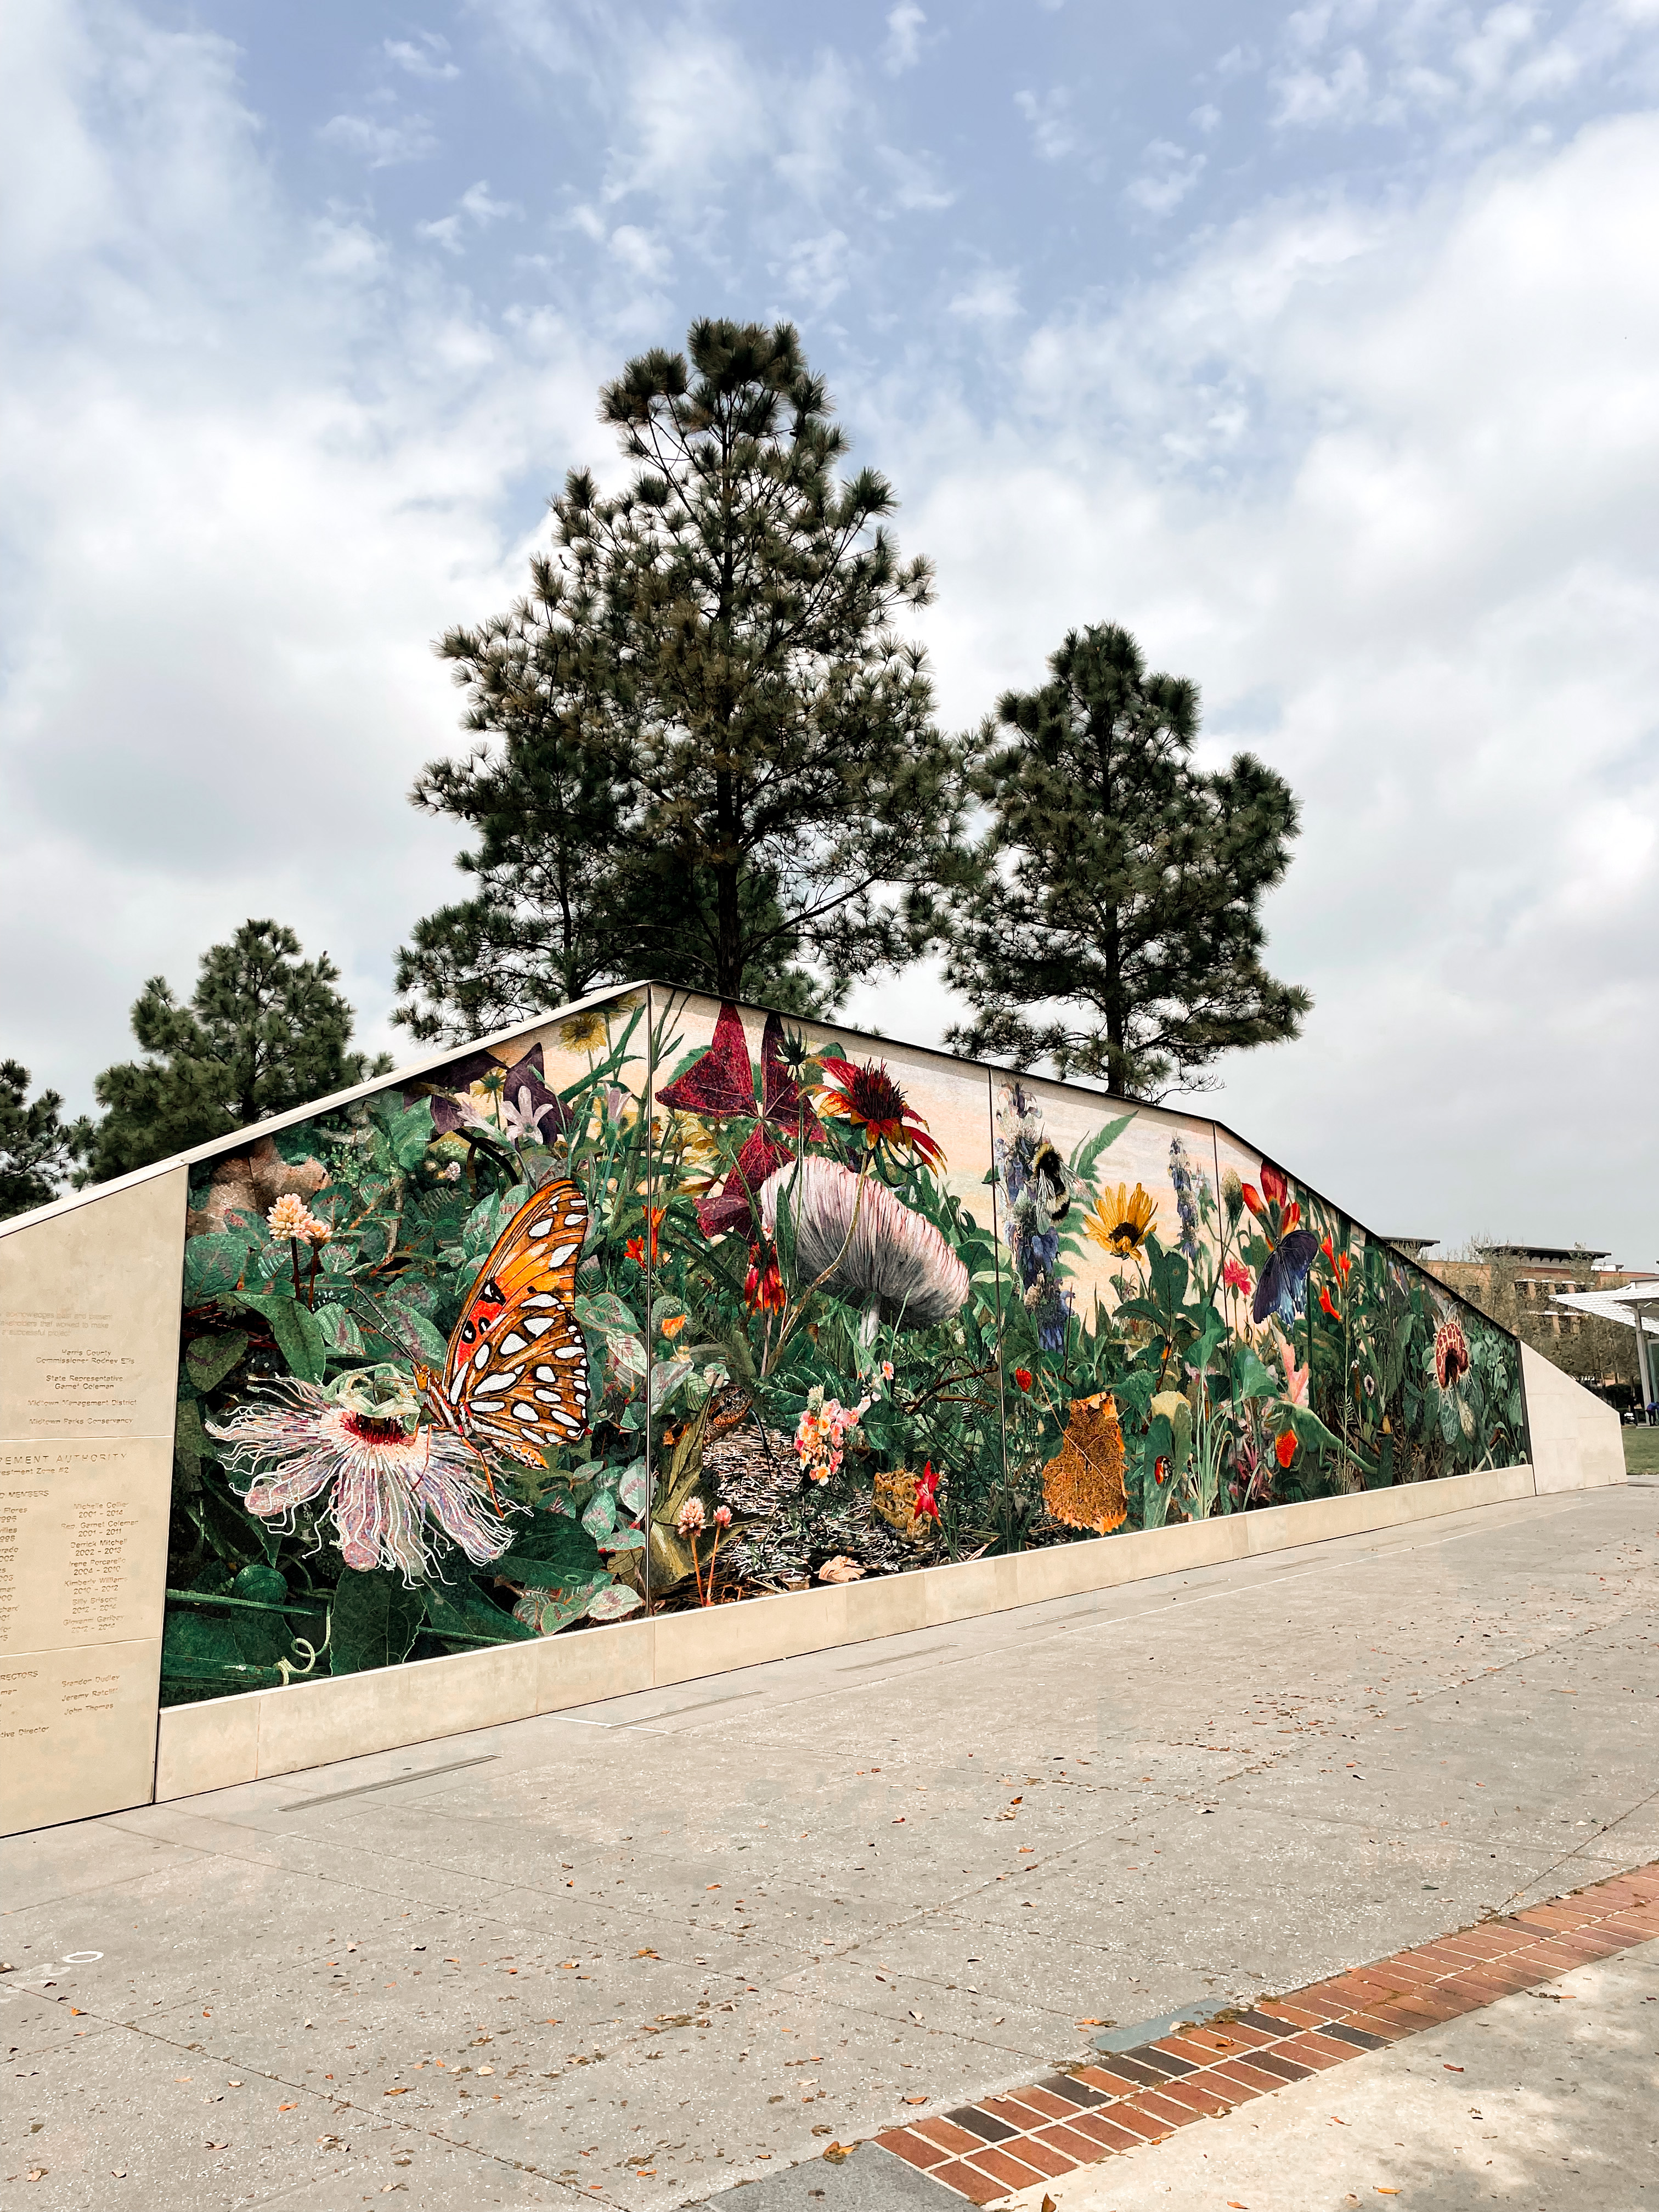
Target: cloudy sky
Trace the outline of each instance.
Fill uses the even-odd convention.
[[[0,91],[7,361],[3,392],[5,981],[0,1047],[84,1107],[146,975],[190,987],[199,952],[249,915],[276,915],[338,961],[368,1042],[387,1043],[392,955],[416,915],[456,894],[453,834],[405,804],[413,772],[455,738],[456,698],[428,641],[514,596],[566,466],[610,461],[594,393],[632,350],[678,341],[696,313],[794,319],[855,442],[896,483],[901,544],[938,562],[939,599],[924,623],[945,717],[969,724],[1009,684],[1030,684],[1069,624],[1115,618],[1204,692],[1207,745],[1258,750],[1303,795],[1304,836],[1271,913],[1273,964],[1317,1000],[1304,1040],[1229,1064],[1217,1110],[1384,1231],[1590,1243],[1647,1263],[1659,1256],[1659,0],[1326,0],[1293,9],[1252,0],[848,0],[830,10],[661,0],[9,1]],[[927,977],[879,994],[887,1031],[935,1039],[949,1017]]]

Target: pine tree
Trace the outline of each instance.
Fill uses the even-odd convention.
[[[1103,1079],[1113,1095],[1207,1087],[1204,1073],[1223,1051],[1295,1036],[1312,1001],[1305,989],[1280,983],[1262,966],[1261,899],[1285,874],[1298,809],[1286,782],[1249,753],[1209,775],[1193,765],[1200,694],[1189,680],[1146,672],[1136,641],[1121,627],[1103,625],[1071,633],[1050,659],[1051,680],[1036,690],[1004,696],[994,724],[984,731],[971,787],[992,816],[974,886],[958,897],[945,974],[975,1008],[975,1019],[951,1032],[957,1048],[1028,1066],[1038,1060]]]
[[[47,1089],[28,1102],[29,1071],[15,1060],[0,1060],[0,1219],[48,1203],[58,1196],[76,1160],[84,1153],[91,1139],[92,1124],[83,1117],[66,1125],[61,1120],[62,1096]]]
[[[189,1003],[180,1004],[164,977],[151,978],[132,1008],[131,1029],[146,1058],[107,1067],[96,1079],[95,1096],[106,1112],[93,1134],[88,1181],[106,1180],[361,1081],[391,1066],[384,1056],[373,1062],[347,1049],[354,1024],[353,1010],[333,988],[339,973],[325,955],[307,962],[295,933],[270,920],[247,921],[229,943],[214,946],[202,957],[198,981]]]
[[[482,970],[504,945],[516,1013],[572,994],[571,985],[648,973],[718,993],[827,1007],[854,977],[904,958],[918,939],[932,887],[951,871],[959,823],[961,752],[936,730],[924,653],[889,628],[900,610],[927,604],[932,574],[925,561],[902,563],[885,526],[895,497],[875,471],[836,477],[848,445],[793,328],[704,320],[691,327],[687,356],[657,349],[630,362],[602,394],[601,418],[614,427],[635,471],[621,494],[603,496],[589,472],[573,470],[554,505],[554,552],[532,562],[531,594],[507,617],[442,641],[471,695],[469,724],[495,741],[466,763],[434,763],[416,784],[416,802],[468,823],[481,842],[465,864],[485,881],[488,913],[421,923],[400,973],[422,996],[402,1018],[463,1027],[492,988]]]

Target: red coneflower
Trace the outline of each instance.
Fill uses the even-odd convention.
[[[1274,1447],[1275,1456],[1281,1470],[1288,1470],[1297,1449],[1297,1439],[1293,1431],[1286,1430],[1276,1438]]]
[[[870,1150],[895,1156],[911,1152],[931,1165],[943,1164],[944,1154],[883,1063],[866,1062],[862,1067],[843,1059],[825,1056],[820,1063],[830,1081],[818,1091],[818,1104],[825,1114],[848,1121]]]

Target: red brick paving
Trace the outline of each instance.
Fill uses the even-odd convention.
[[[1252,2007],[1252,2019],[1283,2021],[1282,2035],[1242,2021],[1220,2019],[1162,2038],[1146,2050],[1186,2063],[1188,2071],[1152,2087],[1111,2071],[1111,2059],[1071,2070],[1082,2088],[1105,2100],[1079,2110],[1051,2086],[1036,2085],[980,2100],[977,2108],[1018,2131],[994,2146],[942,2114],[879,2135],[877,2142],[978,2206],[1171,2133],[1175,2130],[1364,2054],[1329,2031],[1343,2025],[1389,2043],[1659,1936],[1659,1862],[1635,1872],[1341,1973]]]

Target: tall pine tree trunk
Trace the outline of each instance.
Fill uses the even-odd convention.
[[[731,769],[722,769],[716,775],[718,855],[714,866],[716,885],[716,994],[724,1001],[740,997],[743,970],[743,948],[739,919],[736,781]]]

